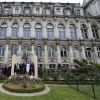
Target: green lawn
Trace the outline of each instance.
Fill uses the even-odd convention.
[[[50,89],[51,89],[49,93],[45,95],[41,96],[29,97],[19,97],[11,96],[1,93],[0,94],[0,100],[95,100],[90,96],[85,94],[75,90],[76,89],[71,88],[67,86],[63,86],[61,85],[57,86],[53,85],[49,85]]]

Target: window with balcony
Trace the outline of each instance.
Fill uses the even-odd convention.
[[[7,24],[6,23],[2,23],[0,29],[0,37],[2,38],[6,37],[7,29]]]
[[[36,49],[36,53],[37,57],[42,57],[43,55],[43,51],[41,47],[39,45]]]
[[[60,51],[61,51],[61,57],[67,57],[67,52],[66,47],[62,47]]]
[[[48,57],[52,58],[53,56],[54,58],[54,48],[50,46],[48,48]]]
[[[98,47],[97,50],[98,58],[100,58],[100,47]]]
[[[11,48],[11,56],[18,54],[17,53],[17,49],[16,45],[12,45]]]
[[[98,30],[98,29],[97,25],[93,25],[91,26],[92,30],[93,36],[95,39],[99,39]]]
[[[4,46],[0,46],[0,56],[4,56],[5,50]]]
[[[86,48],[85,50],[86,58],[91,58],[92,56],[92,52],[91,48]]]
[[[28,39],[30,36],[30,24],[29,23],[25,23],[23,29],[24,27],[23,32],[24,38]]]
[[[35,26],[35,33],[36,39],[42,39],[42,25],[39,23],[38,22]]]
[[[18,38],[18,32],[19,30],[18,23],[14,23],[12,26],[12,35],[11,33],[12,38]]]
[[[81,27],[81,31],[83,39],[88,39],[88,30],[86,25],[84,24],[82,24]]]
[[[70,30],[70,35],[71,39],[77,39],[76,33],[76,29],[75,25],[71,24],[69,28]]]
[[[54,28],[52,24],[48,24],[47,27],[47,38],[50,39],[54,39]]]
[[[65,38],[65,28],[63,24],[59,24],[58,26],[59,38],[60,40],[64,40]]]

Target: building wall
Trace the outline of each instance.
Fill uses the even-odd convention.
[[[39,54],[42,56],[38,56],[38,64],[43,65],[47,68],[51,67],[49,66],[49,64],[53,64],[51,66],[53,68],[55,67],[56,68],[59,63],[64,64],[67,66],[73,66],[73,59],[86,59],[89,61],[97,63],[100,63],[100,28],[99,30],[100,24],[96,18],[85,17],[82,11],[83,10],[81,6],[78,4],[58,4],[60,3],[54,4],[49,4],[47,2],[45,6],[45,4],[37,3],[32,4],[32,3],[28,5],[25,3],[21,5],[20,3],[15,3],[11,5],[12,9],[15,9],[12,6],[16,6],[19,8],[20,8],[16,15],[14,11],[15,10],[11,10],[12,12],[4,14],[4,13],[1,14],[0,25],[2,30],[2,27],[6,27],[7,28],[6,35],[2,37],[1,35],[0,39],[0,47],[2,46],[4,47],[4,53],[3,57],[2,54],[0,57],[0,62],[3,63],[11,63],[11,57],[12,59],[11,50],[12,46],[15,45],[17,49],[17,51],[16,53],[18,57],[18,61],[20,64],[23,53],[26,50],[23,48],[28,47],[29,56],[31,59],[31,54],[37,52],[37,48],[38,46],[41,47],[42,51],[42,54]],[[47,28],[48,24],[52,25],[53,27],[53,31],[54,37],[50,39],[47,34]],[[88,38],[86,39],[82,37],[82,33],[81,26],[83,24],[85,24],[87,28],[87,32]],[[91,27],[93,25],[97,25],[98,29],[97,28],[98,32],[99,38],[95,38],[93,35]],[[18,25],[18,37],[13,37],[12,34],[12,29],[14,26],[15,28],[14,23],[18,23],[15,25]],[[30,28],[29,34],[29,37],[24,37],[24,24],[26,24],[26,28],[28,24]],[[36,36],[36,32],[35,30],[39,28],[39,30],[41,26],[42,36],[41,38],[37,38]],[[71,37],[71,33],[73,33],[73,30],[70,31],[71,24],[73,27],[74,25],[76,36],[77,37],[73,38]],[[61,48],[63,47],[65,48],[66,56],[61,57]],[[22,8],[25,8],[24,7],[29,8],[30,7],[31,8],[29,12],[31,12],[25,14],[25,10],[23,13]],[[50,54],[54,56],[49,56],[49,47],[52,47],[54,52],[53,52]],[[68,11],[67,13],[68,15],[63,14],[64,8],[65,8],[68,10],[70,10],[70,15]],[[86,54],[86,49],[89,48],[89,53],[87,58]],[[59,31],[63,33],[64,32],[64,36],[61,35],[61,39],[59,35],[60,34]],[[49,10],[47,11],[48,13],[47,14],[45,13],[46,9],[51,9],[49,14]],[[76,15],[75,13],[75,8],[79,9]],[[1,55],[3,51],[1,49],[0,51],[0,53]],[[5,4],[1,7],[3,8]],[[36,8],[37,6],[37,12],[36,10],[35,6]],[[37,27],[36,25],[41,25]],[[59,30],[65,30],[63,31],[63,32]],[[91,57],[88,56],[91,54]],[[54,6],[54,10],[53,8]],[[38,10],[39,8],[39,12]],[[63,29],[62,28],[63,25]]]

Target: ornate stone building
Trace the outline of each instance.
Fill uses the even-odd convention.
[[[90,0],[82,6],[78,3],[44,3],[38,2],[40,3],[34,2],[1,2],[0,5],[0,63],[6,63],[11,62],[12,55],[16,54],[17,56],[18,54],[18,62],[21,62],[23,52],[27,51],[29,56],[31,56],[31,53],[36,53],[36,54],[38,58],[38,66],[46,66],[46,68],[56,68],[59,63],[63,65],[61,66],[67,65],[65,66],[73,65],[73,59],[86,59],[91,62],[100,63],[100,20],[99,16],[95,16],[89,13],[88,12],[88,6],[91,6],[91,3],[88,2],[92,2],[96,0]]]

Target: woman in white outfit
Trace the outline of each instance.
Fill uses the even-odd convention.
[[[27,74],[29,74],[30,68],[30,64],[28,62],[26,65],[26,70]]]

